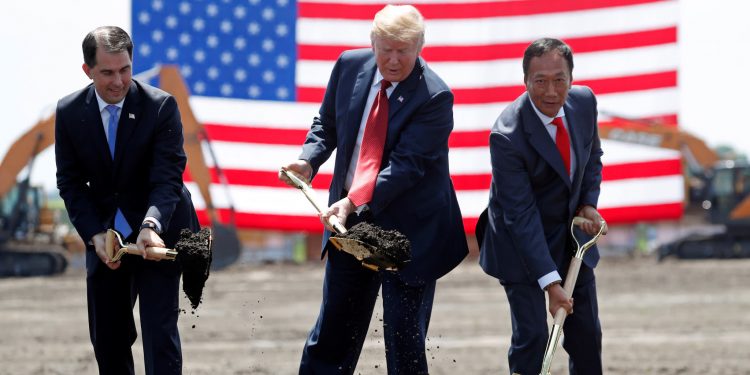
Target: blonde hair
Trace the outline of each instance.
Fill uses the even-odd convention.
[[[415,42],[419,52],[424,44],[424,36],[425,32],[424,19],[420,12],[413,5],[392,5],[388,4],[375,15],[371,32],[371,41],[374,42],[375,37],[379,37],[402,42]]]

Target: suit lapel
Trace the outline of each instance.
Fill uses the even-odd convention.
[[[347,149],[343,150],[348,157],[347,160],[351,160],[353,150],[369,92],[371,83],[375,73],[376,66],[374,56],[364,64],[357,76],[355,84],[353,88],[352,95],[345,120],[343,124],[345,124],[345,142],[343,142]]]
[[[419,81],[423,79],[424,61],[420,58],[418,58],[414,68],[408,77],[403,81],[398,84],[389,98],[389,125],[391,120],[397,112],[403,108],[414,97],[414,93],[419,82]]]
[[[530,99],[527,95],[524,99],[528,102],[522,108],[522,116],[525,129],[528,135],[530,144],[535,148],[540,155],[555,171],[565,183],[568,188],[571,189],[571,181],[568,173],[565,169],[562,158],[552,138],[539,118],[531,105]]]
[[[96,150],[96,155],[101,155],[105,168],[112,169],[112,159],[110,155],[107,139],[102,121],[101,114],[95,92],[95,88],[92,84],[89,88],[85,101],[85,105],[82,109],[81,117],[81,131],[87,134],[93,134],[93,143]]]
[[[140,118],[140,107],[139,103],[140,99],[139,90],[135,82],[136,81],[132,81],[121,111],[117,131],[117,137],[115,150],[114,167],[118,168],[122,159],[127,152],[127,145],[136,127],[137,122]]]

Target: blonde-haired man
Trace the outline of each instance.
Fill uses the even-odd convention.
[[[352,374],[355,370],[379,290],[382,285],[383,308],[383,326],[388,374],[428,374],[425,343],[437,278],[451,271],[468,253],[460,211],[449,175],[448,160],[448,138],[453,126],[453,96],[446,84],[419,57],[424,41],[424,20],[414,6],[387,6],[376,13],[371,34],[372,49],[344,51],[334,66],[318,116],[314,119],[299,159],[284,167],[310,180],[336,148],[337,152],[329,198],[330,207],[320,218],[326,226],[322,256],[328,255],[320,314],[307,340],[301,361],[300,374]],[[359,222],[370,222],[387,229],[396,229],[407,236],[412,245],[412,261],[398,272],[386,271],[375,272],[364,268],[350,255],[331,248],[327,243],[331,233],[327,219],[333,215],[348,227]]]

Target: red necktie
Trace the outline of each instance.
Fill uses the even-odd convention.
[[[358,158],[355,172],[352,184],[347,197],[353,202],[355,206],[360,206],[367,203],[371,200],[377,176],[379,172],[387,130],[388,120],[388,99],[386,91],[391,85],[390,81],[380,80],[381,87],[377,94],[367,119]]]
[[[555,142],[558,149],[560,153],[564,163],[566,172],[570,175],[570,146],[569,137],[563,122],[562,117],[555,117],[551,123],[557,127]]]

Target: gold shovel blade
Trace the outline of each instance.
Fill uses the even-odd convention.
[[[361,241],[353,239],[331,236],[330,240],[338,249],[352,255],[357,259],[363,262],[366,267],[377,270],[377,269],[394,270],[396,269],[396,265],[376,252],[372,246]]]

